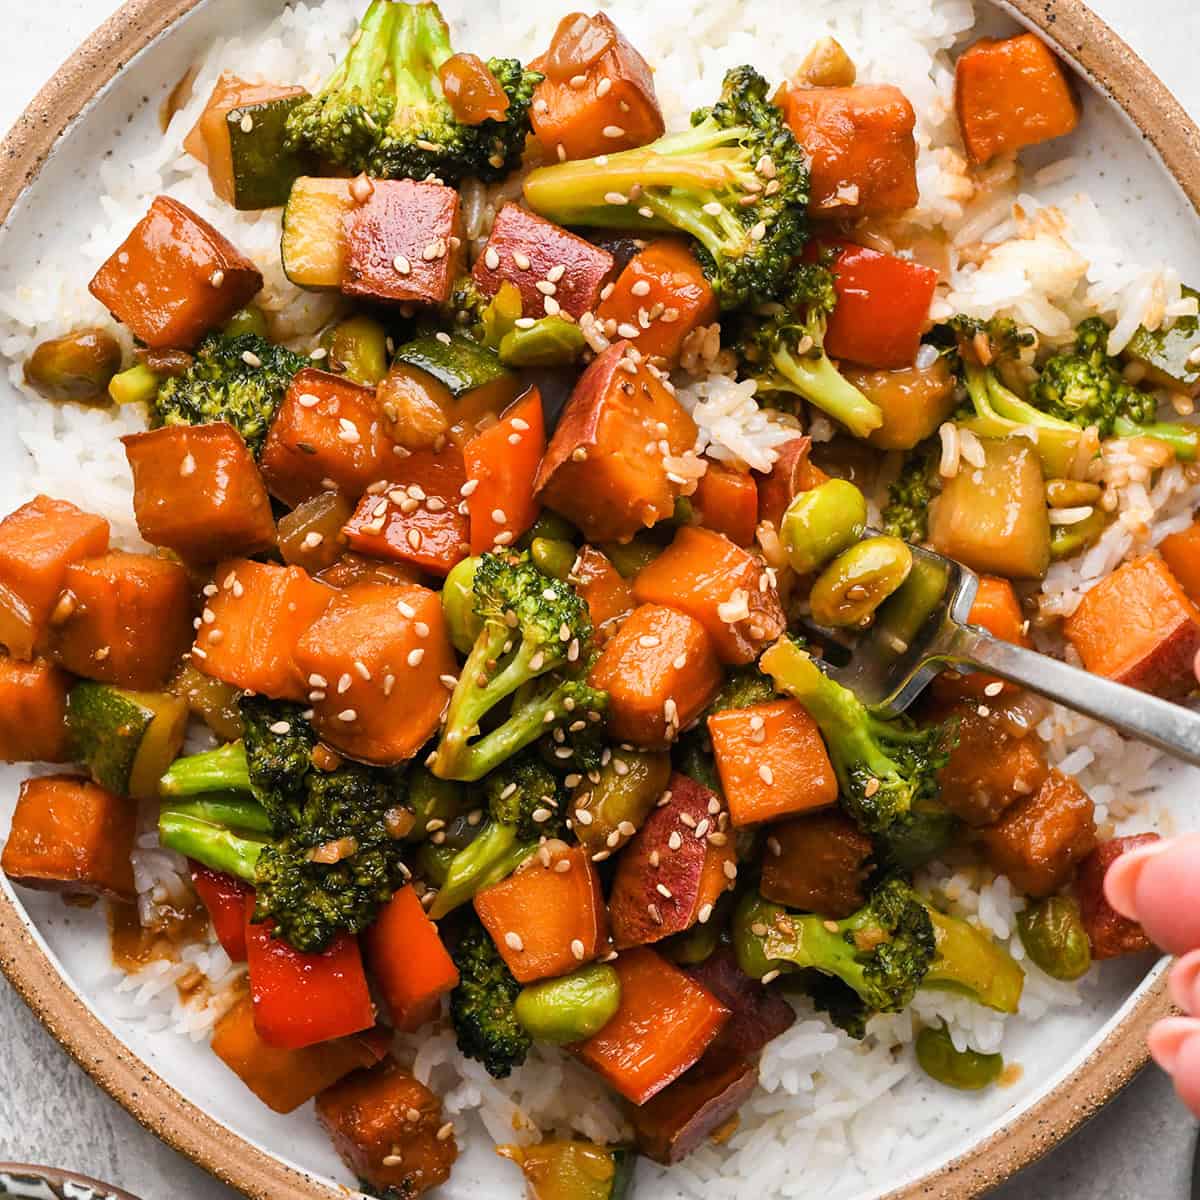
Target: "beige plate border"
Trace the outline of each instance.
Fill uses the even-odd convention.
[[[256,1148],[202,1112],[156,1075],[107,1029],[63,980],[7,892],[0,888],[0,969],[49,1031],[101,1087],[168,1144],[254,1200],[345,1200],[346,1190],[327,1186]],[[1122,1018],[1091,1056],[1041,1100],[968,1153],[913,1184],[890,1193],[886,1200],[964,1200],[981,1195],[1056,1145],[1122,1089],[1146,1062],[1145,1036],[1152,1022],[1170,1012],[1162,978]],[[1157,151],[1193,205],[1200,211],[1200,131],[1147,65],[1080,0],[1006,0],[1009,7],[1062,46],[1101,89],[1114,98]],[[65,63],[26,110],[0,146],[0,222],[4,221],[24,190],[34,179],[60,136],[97,93],[138,53],[200,0],[130,0]]]

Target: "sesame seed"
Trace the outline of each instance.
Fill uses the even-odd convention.
[[[987,685],[984,689],[984,694],[989,697],[994,697],[1000,695],[1004,688],[1004,684],[1000,680]]]
[[[269,726],[270,732],[279,735],[283,735],[289,733],[291,729],[290,723],[286,721],[277,721]]]
[[[209,280],[210,284],[213,288],[218,289],[222,287],[226,277],[224,271],[217,269],[212,272]]]
[[[410,667],[414,667],[419,666],[425,655],[425,650],[421,648],[415,648],[408,653],[407,662]]]
[[[517,933],[510,931],[505,934],[505,943],[511,949],[517,952],[522,952],[524,949],[523,941]]]
[[[569,78],[568,83],[571,88],[575,90],[580,90],[586,86],[588,80],[586,73],[577,73]]]
[[[547,316],[558,316],[561,312],[561,306],[557,300],[550,296],[544,297],[543,306]]]
[[[678,831],[673,831],[668,840],[668,846],[670,850],[675,851],[679,850],[682,846],[682,838]]]
[[[407,540],[410,546],[414,550],[419,549],[422,542],[422,536],[419,530],[411,529],[407,533]]]
[[[629,323],[623,323],[618,325],[617,332],[620,337],[626,339],[635,339],[639,337],[641,332],[640,328]]]
[[[773,982],[780,977],[781,972],[777,969],[766,972],[766,974],[762,976],[761,982],[765,985]]]
[[[248,350],[242,353],[242,359],[245,364],[253,368],[262,368],[262,360],[252,352]]]
[[[606,76],[597,84],[596,91],[596,96],[601,99],[610,91],[613,85],[611,77]]]
[[[316,406],[320,401],[320,397],[311,393],[303,393],[298,398],[298,402],[302,408],[311,408]]]
[[[314,530],[307,533],[302,541],[302,545],[305,549],[312,550],[320,546],[324,540],[324,534]]]
[[[765,222],[759,221],[750,231],[750,238],[755,241],[760,241],[764,239],[766,235],[767,229]]]
[[[516,266],[521,270],[529,270],[531,266],[531,260],[529,256],[517,250],[513,255],[513,259]]]
[[[652,648],[661,645],[661,639],[653,635],[642,635],[639,639],[639,645],[644,648]]]
[[[760,764],[758,771],[759,776],[763,783],[769,786],[773,785],[774,781],[774,775],[772,769],[766,764]]]
[[[339,679],[337,687],[337,691],[339,695],[344,694],[352,685],[352,678],[348,673],[344,673]]]
[[[607,125],[602,129],[603,137],[611,139],[618,139],[624,137],[626,132],[624,128],[616,125]]]
[[[353,723],[357,718],[356,710],[352,709],[346,709],[338,714],[338,719],[345,723]]]
[[[498,251],[493,247],[488,246],[484,258],[487,269],[494,271],[500,266],[500,257]]]
[[[549,281],[556,284],[561,281],[565,274],[566,270],[565,264],[557,264],[548,271],[546,276]],[[516,424],[517,417],[513,423]]]
[[[449,1140],[453,1136],[454,1130],[454,1122],[447,1122],[439,1128],[436,1134],[436,1140],[441,1141]]]
[[[712,916],[714,906],[710,903],[706,903],[700,907],[698,914],[698,920],[700,924],[706,924]]]
[[[385,696],[391,696],[395,682],[395,676],[389,673],[385,677],[383,683],[383,692]]]
[[[663,925],[663,920],[661,912],[657,905],[651,903],[647,905],[647,911],[653,922],[658,925]]]
[[[371,674],[365,663],[360,660],[355,660],[354,667],[356,671],[364,681],[371,681]]]
[[[738,873],[736,863],[727,859],[723,864],[723,871],[727,879],[732,880],[736,879]]]
[[[880,788],[880,781],[876,778],[870,778],[864,788],[864,795],[869,798],[877,793]]]
[[[409,259],[402,254],[397,254],[393,260],[393,267],[398,274],[405,276],[411,274],[411,264]]]
[[[446,251],[446,242],[442,239],[436,239],[425,246],[422,253],[422,257],[424,261],[431,262],[445,255]]]
[[[574,814],[574,818],[576,822],[584,826],[590,826],[593,822],[593,815],[588,809],[577,809]]]
[[[571,943],[571,951],[574,957],[578,961],[583,961],[586,951],[582,940],[578,939],[574,939]]]

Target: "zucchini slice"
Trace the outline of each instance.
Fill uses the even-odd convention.
[[[1125,357],[1142,364],[1146,368],[1148,380],[1155,386],[1177,391],[1181,390],[1192,396],[1200,393],[1200,363],[1194,359],[1200,349],[1200,318],[1196,317],[1179,318],[1171,328],[1151,332],[1143,326],[1135,333],[1125,352]],[[1186,286],[1181,289],[1185,299],[1200,299],[1200,292]]]
[[[67,721],[73,755],[87,766],[94,780],[113,793],[138,799],[151,799],[158,796],[158,780],[178,755],[185,736],[189,708],[184,700],[168,694],[131,691],[92,681],[81,681],[72,688],[67,701]]]
[[[314,290],[339,290],[345,276],[347,248],[342,219],[354,207],[348,180],[301,176],[293,183],[284,211],[281,249],[282,265],[287,278],[296,286]]]
[[[452,335],[448,343],[433,335],[421,337],[399,348],[393,359],[424,371],[442,383],[457,401],[467,394],[500,380],[512,379],[511,374],[496,355],[471,339]]]
[[[307,92],[299,91],[292,95],[242,105],[231,110],[225,118],[230,143],[234,204],[238,210],[253,211],[286,205],[295,180],[313,168],[311,156],[285,148],[287,118],[293,109],[309,97]]]

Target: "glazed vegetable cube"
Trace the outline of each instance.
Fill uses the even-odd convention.
[[[757,476],[758,496],[758,520],[768,522],[778,529],[785,513],[793,498],[799,493],[811,490],[828,480],[829,476],[811,461],[811,439],[805,436],[796,438],[779,448],[779,457],[769,473]]]
[[[470,491],[466,501],[470,520],[470,552],[480,554],[498,545],[510,545],[535,524],[541,508],[533,495],[537,471],[547,447],[541,394],[535,387],[504,413],[500,421],[478,434],[464,447],[466,477]]]
[[[374,1065],[384,1058],[391,1040],[391,1031],[380,1028],[296,1050],[271,1046],[260,1037],[255,1029],[252,1000],[246,995],[216,1024],[211,1043],[213,1051],[270,1110],[283,1114],[292,1112],[351,1072]]]
[[[271,494],[293,507],[323,491],[339,490],[356,500],[370,484],[385,478],[396,462],[392,441],[373,389],[362,387],[342,377],[310,368],[297,373],[271,424],[260,461],[262,475]]]
[[[514,284],[521,293],[524,316],[534,318],[565,313],[577,320],[598,305],[601,291],[614,269],[613,257],[605,250],[514,203],[508,203],[498,213],[486,247],[474,265],[473,280],[486,296],[494,296],[505,281]]]
[[[605,554],[586,544],[579,552],[571,570],[570,581],[587,605],[597,642],[601,645],[614,633],[621,622],[634,608],[632,589]]]
[[[620,341],[595,359],[579,380],[562,415],[537,475],[536,490],[542,502],[574,522],[591,542],[623,542],[674,513],[675,499],[685,491],[686,478],[674,470],[674,459],[691,451],[696,439],[696,425],[674,397],[668,381],[632,355],[630,343]],[[665,442],[670,456],[663,453],[660,443]]]
[[[450,442],[439,452],[422,449],[392,460],[385,489],[368,491],[361,499],[343,533],[352,549],[371,557],[410,563],[437,576],[444,576],[469,553],[469,522],[462,508],[461,490],[467,478],[462,450]]]
[[[662,135],[666,127],[654,90],[652,73],[646,62],[606,15],[574,13],[562,19],[548,52],[530,65],[547,76],[537,89],[531,111],[532,128],[548,155],[565,162],[647,145]]]
[[[1039,791],[1013,805],[997,823],[982,831],[980,837],[988,861],[998,872],[1007,875],[1017,890],[1036,897],[1048,895],[1064,884],[1074,870],[1097,845],[1093,802],[1074,779],[1055,770],[1050,772]]]
[[[136,806],[81,777],[54,774],[23,781],[0,865],[10,880],[23,886],[68,894],[91,894],[131,903],[137,896],[131,862],[137,819]]]
[[[574,847],[550,852],[548,865],[537,855],[504,881],[479,892],[474,899],[475,910],[517,982],[524,984],[569,973],[583,963],[591,961],[608,950],[608,915],[595,866],[584,848]]]
[[[1032,645],[1027,632],[1027,623],[1012,585],[1008,580],[982,574],[967,623],[983,628],[996,637],[1013,644],[1028,647]],[[1020,690],[1016,686],[980,671],[965,675],[946,669],[935,680],[933,686],[934,694],[944,700],[973,697],[979,700],[991,700],[998,696],[1011,695]]]
[[[345,553],[345,541],[341,531],[354,512],[354,505],[339,492],[325,491],[303,502],[280,519],[278,525],[279,553],[285,564],[302,567],[311,574],[317,574],[335,564]]]
[[[719,1033],[730,1013],[712,994],[679,969],[648,948],[639,947],[621,954],[613,964],[621,981],[621,1005],[615,1017],[597,1034],[574,1048],[580,1059],[603,1077],[619,1093],[636,1106],[644,1104],[694,1065]]]
[[[1064,67],[1043,41],[1034,34],[1028,33],[1003,40],[980,38],[961,55],[957,62],[955,99],[961,134],[971,161],[984,164],[999,155],[1016,151],[1072,132],[1079,122],[1080,110]]]
[[[847,242],[830,242],[823,245],[837,254],[831,266],[838,301],[829,318],[824,347],[830,357],[872,367],[890,369],[913,366],[922,335],[929,324],[929,312],[937,281],[937,272],[912,261]]]
[[[705,1055],[705,1061],[728,1057],[754,1059],[770,1041],[786,1032],[796,1021],[796,1012],[780,992],[767,987],[741,970],[732,946],[718,947],[704,962],[688,968],[688,973],[730,1011],[731,1016]]]
[[[711,460],[691,499],[699,524],[724,536],[737,545],[747,547],[753,545],[758,518],[758,487],[752,473]]]
[[[403,1032],[414,1031],[439,1014],[442,997],[459,984],[459,973],[441,939],[436,925],[427,915],[413,887],[407,886],[397,892],[364,935],[365,956],[386,1005],[394,1027]]]
[[[364,584],[338,592],[329,607],[301,636],[295,648],[295,665],[310,690],[307,697],[314,710],[313,725],[328,744],[353,758],[381,764],[396,764],[411,759],[436,729],[450,694],[441,678],[457,675],[457,665],[447,634],[439,595],[415,584],[393,586]]]
[[[437,183],[403,180],[373,180],[370,198],[345,214],[346,271],[341,290],[349,296],[404,303],[445,304],[463,260],[459,192]]]
[[[815,722],[796,700],[779,700],[741,709],[726,709],[707,718],[715,759],[734,825],[741,827],[830,806],[837,802],[838,786],[835,773]]]
[[[751,662],[786,629],[786,619],[779,601],[778,592],[762,561],[715,531],[687,525],[679,530],[670,546],[639,572],[632,587],[636,603],[668,605],[692,616],[704,626],[721,661],[732,666]]]
[[[911,366],[890,370],[876,370],[846,365],[842,370],[843,376],[881,410],[883,424],[867,437],[870,444],[882,450],[910,450],[935,433],[941,424],[951,416],[956,406],[955,380],[944,358],[939,357],[932,365],[924,367]]]
[[[193,887],[208,913],[215,933],[222,947],[233,962],[245,962],[247,957],[245,919],[247,897],[253,896],[253,889],[241,880],[191,861],[189,867]]]
[[[304,701],[310,690],[295,663],[296,645],[303,634],[321,616],[337,594],[332,589],[310,578],[302,569],[231,558],[216,567],[205,613],[192,653],[193,663],[204,673],[239,688],[277,699]]]
[[[66,721],[66,702],[71,683],[70,677],[57,666],[42,659],[25,662],[0,655],[0,762],[67,762],[71,758]]]
[[[849,818],[837,811],[820,811],[780,822],[770,827],[762,860],[761,893],[768,900],[800,911],[817,913],[835,920],[841,920],[856,912],[865,902],[864,884],[872,871],[873,843]]]
[[[348,244],[345,227],[347,218],[357,204],[350,190],[350,179],[302,177],[293,182],[284,210],[281,245],[281,261],[284,272],[290,282],[301,288],[322,291],[339,290],[347,276]]]
[[[1200,521],[1183,530],[1170,535],[1160,543],[1158,549],[1168,569],[1178,582],[1192,604],[1200,604]]]
[[[458,1153],[452,1127],[444,1123],[441,1100],[389,1057],[369,1070],[358,1071],[329,1088],[316,1099],[316,1114],[343,1160],[356,1177],[375,1194],[413,1199],[446,1182]]]
[[[246,899],[246,940],[250,987],[256,1032],[269,1045],[293,1051],[374,1028],[375,1018],[357,940],[347,933],[340,932],[327,950],[316,954],[303,954],[273,934],[273,922],[254,923],[254,896]]]
[[[617,746],[609,759],[590,775],[582,777],[572,792],[570,806],[574,833],[588,853],[609,857],[637,832],[664,798],[671,774],[670,754],[659,751],[639,751]]]
[[[1080,914],[1091,945],[1093,959],[1100,960],[1145,952],[1152,949],[1152,944],[1139,923],[1121,915],[1108,902],[1104,889],[1104,882],[1109,869],[1118,858],[1138,848],[1159,841],[1159,834],[1147,834],[1117,838],[1101,843],[1081,864],[1074,888],[1079,898]]]
[[[720,689],[724,675],[710,638],[701,624],[691,616],[661,605],[640,605],[605,646],[592,671],[589,682],[609,694],[608,729],[614,739],[651,749],[667,747],[682,729],[699,716]]]
[[[343,554],[330,566],[319,572],[315,578],[331,587],[342,590],[361,584],[405,585],[421,582],[422,573],[407,563],[383,561],[348,552]]]
[[[254,554],[275,544],[275,527],[270,500],[254,459],[240,435],[227,423],[196,426],[171,426],[122,438],[134,481],[134,507],[140,532],[149,543],[174,550],[185,559],[206,563],[235,554]]]
[[[901,90],[891,85],[859,85],[847,87],[787,86],[777,98],[796,137],[810,158],[811,184],[810,210],[816,215],[848,219],[865,216],[896,215],[917,205],[919,195],[916,170],[915,111]]]
[[[726,835],[718,830],[723,806],[716,795],[690,777],[676,773],[671,778],[663,798],[620,854],[609,901],[614,943],[618,950],[657,942],[708,920],[716,900],[736,880],[736,864],[728,856]],[[714,896],[706,869],[713,858],[720,884]],[[724,864],[728,857],[732,868],[731,875],[725,875]]]
[[[145,691],[157,689],[173,674],[192,639],[192,589],[186,569],[177,562],[146,555],[112,551],[99,557],[84,559],[67,567],[63,589],[69,594],[68,613],[52,630],[51,647],[54,659],[77,676]]]
[[[1200,646],[1200,610],[1191,602],[1159,554],[1150,554],[1123,564],[1084,595],[1075,613],[1066,620],[1063,630],[1088,670],[1142,690],[1169,697],[1184,696],[1196,686],[1192,663]]]
[[[153,349],[191,349],[208,332],[222,325],[260,291],[264,281],[257,267],[211,225],[177,200],[160,195],[120,248],[104,264],[90,283],[90,292],[145,345]]]
[[[64,583],[67,567],[75,561],[105,553],[109,540],[109,524],[104,518],[84,512],[69,502],[38,496],[0,521],[0,642],[14,658],[29,659],[38,643],[43,642]]]

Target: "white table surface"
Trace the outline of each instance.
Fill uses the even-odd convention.
[[[0,1160],[40,1162],[104,1178],[149,1200],[178,1196],[191,1200],[235,1200],[234,1193],[161,1144],[93,1085],[42,1029],[4,981],[0,979]],[[996,1193],[997,1200],[1187,1200],[1196,1124],[1176,1105],[1169,1082],[1152,1067],[1115,1103],[1068,1144]],[[8,127],[44,81],[82,38],[119,6],[115,0],[2,0],[6,33],[0,56],[0,130]],[[1200,118],[1200,77],[1196,57],[1200,42],[1200,11],[1195,0],[1092,0],[1093,7],[1140,52],[1193,113]]]

